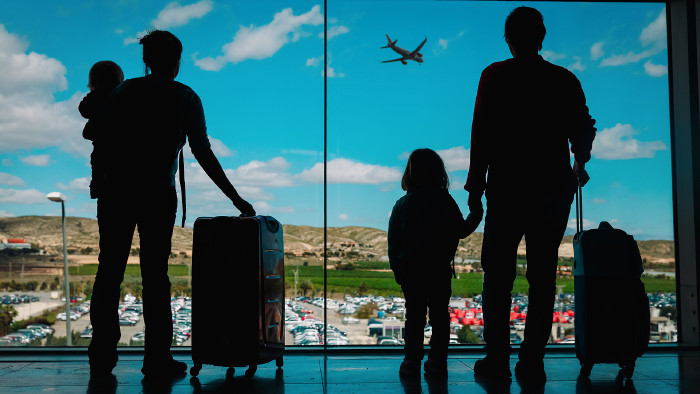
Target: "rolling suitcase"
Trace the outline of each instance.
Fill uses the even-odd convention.
[[[283,230],[279,222],[270,216],[253,216],[249,217],[201,217],[196,220],[194,226],[192,277],[192,357],[194,365],[189,372],[195,378],[204,364],[228,367],[226,378],[232,378],[236,367],[250,366],[245,375],[252,378],[258,365],[275,360],[278,367],[282,367],[285,340],[284,317],[284,275]]]
[[[585,378],[589,376],[594,363],[617,363],[621,368],[619,375],[631,378],[637,358],[644,354],[648,346],[650,326],[649,302],[641,277],[643,270],[642,261],[638,247],[633,237],[618,229],[614,229],[608,222],[601,222],[599,228],[583,231],[581,186],[576,197],[577,232],[574,238],[575,333],[575,343],[576,353],[581,365],[580,375]]]

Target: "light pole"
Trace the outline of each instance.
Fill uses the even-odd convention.
[[[62,221],[63,243],[64,269],[65,284],[66,328],[66,334],[67,346],[72,346],[72,335],[70,327],[70,292],[69,277],[67,257],[66,232],[65,207],[65,196],[58,192],[52,192],[46,195],[48,199],[54,202],[60,202],[62,209]]]

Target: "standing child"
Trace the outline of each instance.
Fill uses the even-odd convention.
[[[89,73],[89,78],[88,87],[90,91],[79,105],[80,114],[86,119],[90,119],[96,116],[105,104],[110,93],[115,87],[124,81],[124,75],[122,70],[114,61],[99,61],[92,66]],[[91,155],[92,177],[90,184],[90,194],[93,199],[97,198],[103,175],[103,167],[100,161],[100,144],[97,140],[93,140],[93,151]]]
[[[389,221],[388,242],[390,265],[396,280],[400,284],[406,300],[405,357],[400,367],[399,376],[407,378],[420,376],[420,365],[423,358],[423,340],[427,308],[432,328],[429,357],[423,366],[426,376],[436,378],[447,378],[447,350],[449,342],[449,320],[448,307],[451,294],[452,262],[460,239],[470,234],[479,222],[470,217],[466,222],[457,204],[448,192],[449,182],[443,161],[437,153],[430,149],[417,149],[410,154],[402,180],[402,188],[408,193],[396,202]]]

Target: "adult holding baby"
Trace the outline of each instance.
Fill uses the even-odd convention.
[[[134,229],[138,228],[140,239],[140,261],[143,284],[144,317],[146,322],[145,337],[145,353],[142,371],[147,376],[169,376],[185,373],[186,365],[173,359],[169,352],[173,335],[170,286],[167,270],[177,205],[175,178],[179,153],[187,139],[195,157],[205,172],[242,213],[253,216],[256,212],[249,203],[241,198],[226,176],[209,143],[201,101],[195,92],[186,85],[173,81],[179,72],[182,44],[171,32],[155,30],[140,39],[147,76],[128,80],[115,88],[101,112],[86,124],[83,136],[105,147],[101,161],[104,165],[103,185],[99,190],[97,214],[100,236],[99,265],[92,296],[91,313],[93,335],[89,350],[91,375],[109,375],[117,362],[116,347],[120,337],[117,310],[125,268],[130,251]]]

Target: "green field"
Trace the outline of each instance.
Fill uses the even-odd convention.
[[[69,267],[69,275],[78,275],[95,276],[97,272],[97,264],[86,264],[82,265]],[[188,265],[172,264],[168,264],[168,274],[172,277],[185,277],[189,276]],[[126,264],[125,276],[133,275],[138,277],[141,274],[140,265],[136,264]]]
[[[383,295],[397,295],[401,294],[400,286],[396,283],[392,272],[380,272],[355,269],[350,271],[336,270],[328,270],[327,274],[328,282],[328,293],[356,294],[362,283],[366,284],[368,294]],[[452,296],[470,297],[482,292],[483,273],[461,273],[458,279],[452,279]],[[305,280],[310,280],[316,292],[321,292],[323,288],[323,268],[319,266],[298,267],[298,284]],[[670,293],[675,292],[675,279],[650,278],[646,277],[642,279],[648,293],[657,293],[661,292]],[[514,283],[513,294],[528,294],[528,283],[524,276],[518,275]],[[563,293],[574,293],[574,282],[573,277],[557,277],[557,285],[563,285]],[[284,271],[288,289],[294,289],[294,271],[297,267],[286,266]]]

